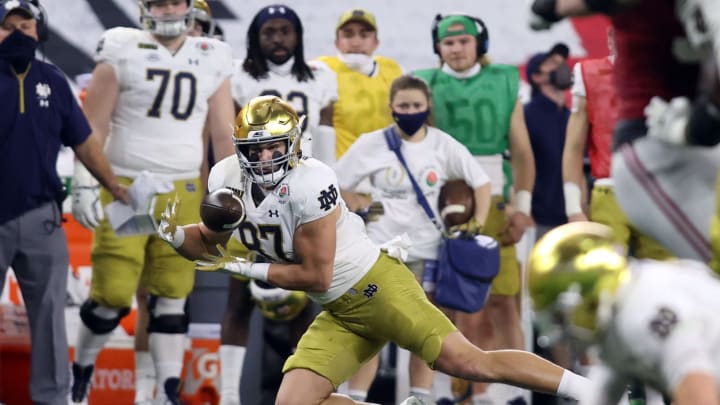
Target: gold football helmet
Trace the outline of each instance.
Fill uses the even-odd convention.
[[[291,291],[275,287],[269,284],[252,280],[249,284],[251,295],[264,317],[272,320],[281,321],[288,321],[293,319],[298,316],[305,307],[308,301],[306,294],[300,291]]]
[[[208,37],[212,36],[215,30],[215,23],[210,6],[206,0],[195,0],[194,6],[192,10],[195,21],[199,22],[202,27],[203,35],[204,36]]]
[[[233,138],[240,164],[247,172],[251,180],[261,186],[267,187],[276,185],[297,163],[301,155],[300,144],[302,120],[298,116],[293,107],[278,97],[274,96],[260,96],[252,99],[243,107],[236,117]],[[275,150],[270,160],[261,161],[258,152],[251,146],[260,146],[276,142],[284,142],[285,146],[284,154]]]
[[[165,0],[139,0],[138,3],[140,10],[140,18],[141,26],[146,30],[158,36],[165,37],[176,37],[186,32],[193,26],[194,16],[194,8],[196,0],[186,0],[187,4],[187,11],[181,15],[164,16],[158,17],[151,14],[150,10],[153,3],[159,2]]]
[[[618,287],[629,278],[629,272],[625,249],[622,245],[616,243],[611,229],[601,224],[590,222],[573,222],[556,228],[547,233],[533,248],[528,265],[530,293],[537,311],[561,311],[567,318],[567,322],[571,328],[575,329],[574,337],[593,338],[610,308],[610,304]]]

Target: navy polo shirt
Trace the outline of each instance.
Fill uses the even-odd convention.
[[[73,147],[82,143],[90,136],[91,130],[62,72],[54,66],[38,60],[33,60],[31,67],[24,78],[17,76],[7,62],[0,60],[0,98],[2,105],[0,109],[0,149],[3,153],[0,162],[0,225],[50,201],[58,201],[64,197],[62,185],[56,170],[56,163],[61,145]]]
[[[536,173],[532,202],[532,217],[538,224],[548,226],[557,226],[567,222],[564,199],[562,172],[562,156],[566,135],[566,127],[570,112],[565,106],[559,107],[557,103],[547,97],[538,90],[524,107],[525,117],[535,161]]]

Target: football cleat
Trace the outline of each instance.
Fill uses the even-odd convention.
[[[73,362],[72,369],[73,379],[71,389],[71,398],[74,403],[84,403],[86,400],[90,389],[92,376],[94,369],[93,365],[83,367]]]

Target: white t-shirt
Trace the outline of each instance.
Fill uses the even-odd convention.
[[[321,304],[333,301],[344,293],[365,275],[378,259],[381,250],[367,237],[362,220],[348,210],[341,196],[335,173],[327,165],[313,158],[302,159],[256,207],[251,194],[252,182],[243,183],[243,173],[237,157],[230,156],[217,163],[211,170],[207,186],[211,192],[223,186],[244,191],[243,196],[246,212],[246,219],[232,235],[251,250],[259,252],[276,263],[297,263],[297,258],[294,253],[293,240],[296,229],[301,225],[323,217],[338,209],[342,212],[337,224],[336,248],[333,277],[329,291],[322,293],[306,292],[312,300]]]
[[[716,312],[720,305],[720,282],[704,264],[687,260],[664,262],[643,260],[632,263],[631,268],[633,276],[629,283],[618,291],[612,317],[600,345],[600,356],[612,373],[606,377],[608,381],[614,380],[616,387],[626,384],[629,378],[641,379],[663,393],[672,393],[683,378],[694,371],[715,375],[716,382],[720,384],[720,323]],[[596,400],[592,404],[605,402]]]
[[[232,55],[228,45],[215,39],[188,37],[174,55],[163,46],[147,31],[131,28],[118,27],[106,31],[99,42],[95,57],[96,62],[109,64],[113,68],[119,83],[119,94],[110,125],[110,132],[105,151],[116,174],[135,178],[146,169],[161,178],[173,180],[198,177],[203,155],[202,133],[208,111],[208,100],[216,91],[222,82],[231,75]]]
[[[336,170],[340,186],[343,190],[351,190],[364,178],[369,177],[375,191],[374,200],[381,201],[384,207],[384,214],[374,221],[367,224],[368,235],[376,243],[383,243],[404,232],[408,233],[413,242],[409,252],[408,261],[436,259],[441,235],[418,202],[415,192],[404,168],[393,151],[389,150],[382,130],[361,135],[336,164]],[[440,188],[450,179],[463,179],[474,188],[481,186],[489,182],[487,175],[465,147],[449,135],[434,127],[428,127],[426,138],[419,142],[402,141],[401,151],[414,177],[420,186],[435,215],[439,218],[437,207]]]
[[[319,126],[321,110],[338,99],[337,80],[334,72],[321,64],[308,63],[315,78],[300,82],[290,71],[293,61],[292,59],[285,64],[275,68],[271,67],[267,74],[267,78],[257,80],[244,70],[240,60],[235,61],[234,72],[232,78],[232,91],[235,102],[242,107],[252,98],[263,95],[275,95],[286,101],[294,107],[299,116],[305,115],[301,147],[305,156],[312,156],[312,131]]]

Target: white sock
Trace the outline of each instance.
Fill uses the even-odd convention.
[[[410,387],[409,395],[415,397],[426,405],[434,405],[435,403],[433,396],[431,395],[431,391],[428,389],[417,387]]]
[[[356,389],[349,389],[348,392],[348,396],[355,401],[364,402],[366,401],[368,392],[366,390]]]
[[[560,383],[557,390],[557,395],[574,399],[580,399],[583,394],[591,391],[593,387],[592,381],[568,370],[564,370]]]
[[[491,405],[495,404],[488,392],[485,392],[481,393],[472,395],[472,404],[475,405]]]
[[[149,346],[153,361],[155,366],[157,390],[156,398],[164,397],[164,383],[167,378],[174,377],[180,378],[182,370],[185,344],[185,334],[174,334],[153,332],[149,334]]]
[[[224,401],[230,399],[239,401],[240,393],[240,382],[243,364],[246,351],[246,347],[233,345],[220,345],[221,382],[221,397]]]
[[[155,385],[155,368],[153,362],[152,356],[149,351],[135,351],[135,398],[134,402],[141,403],[145,401],[150,401],[154,397]]]
[[[101,334],[96,334],[89,329],[84,323],[80,322],[80,323],[75,350],[75,363],[83,367],[95,364],[97,357],[99,353],[110,338],[113,333]]]

